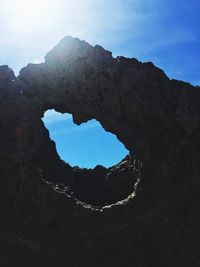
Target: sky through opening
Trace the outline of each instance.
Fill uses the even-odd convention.
[[[73,123],[72,116],[69,114],[63,114],[59,113],[54,110],[47,110],[42,119],[46,127],[50,133],[50,137],[56,144],[57,152],[61,158],[72,166],[76,166],[88,168],[93,168],[97,165],[102,165],[106,167],[110,167],[116,164],[120,161],[129,153],[122,143],[118,140],[116,136],[104,130],[100,123],[95,120],[91,120],[86,123],[84,123],[79,126]]]

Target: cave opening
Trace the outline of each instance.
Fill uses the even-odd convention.
[[[64,165],[55,172],[54,163],[49,165],[49,160],[45,160],[47,163],[46,168],[48,175],[43,178],[56,192],[64,194],[73,198],[78,203],[82,203],[91,206],[100,208],[111,205],[115,205],[121,201],[123,202],[135,194],[136,185],[140,176],[139,173],[138,163],[135,159],[118,139],[115,135],[105,131],[99,122],[92,120],[79,126],[74,123],[72,119],[72,115],[59,113],[54,110],[47,110],[44,114],[42,120],[49,133],[50,137],[55,143],[60,158]],[[58,178],[51,180],[52,175]]]
[[[91,120],[86,123],[83,123],[79,126],[74,123],[71,114],[66,113],[62,114],[52,109],[46,111],[42,119],[44,123],[50,134],[50,138],[55,142],[56,146],[57,152],[62,160],[63,160],[72,166],[78,166],[81,168],[93,168],[98,165],[101,165],[107,168],[112,166],[116,164],[122,160],[129,152],[121,142],[117,138],[115,135],[109,132],[106,132],[99,122],[95,120]]]

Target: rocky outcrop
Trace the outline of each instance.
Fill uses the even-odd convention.
[[[200,226],[199,204],[200,198],[199,190],[200,126],[200,87],[194,87],[188,83],[169,79],[162,70],[158,69],[151,63],[141,63],[136,60],[122,57],[113,58],[111,53],[98,46],[94,47],[85,42],[67,36],[53,49],[46,56],[45,63],[35,65],[31,64],[21,70],[20,74],[17,78],[8,66],[0,66],[0,160],[0,256],[1,266],[89,266],[182,266],[199,266],[200,258],[199,248]],[[130,155],[117,165],[109,169],[99,166],[92,170],[73,168],[59,158],[55,146],[41,120],[45,111],[53,108],[57,111],[71,113],[75,123],[80,124],[91,119],[97,119],[106,131],[113,132],[129,151]]]

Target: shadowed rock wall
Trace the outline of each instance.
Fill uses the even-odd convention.
[[[0,67],[0,179],[0,256],[1,266],[62,266],[158,266],[199,266],[200,258],[199,169],[200,148],[199,137],[200,89],[187,83],[169,79],[162,70],[158,69],[151,63],[141,63],[136,60],[122,57],[113,58],[111,53],[98,46],[93,47],[84,41],[67,37],[46,55],[45,63],[36,65],[30,64],[21,70],[19,77],[15,77],[11,69],[7,66]],[[80,124],[94,118],[100,122],[104,129],[115,134],[131,153],[122,162],[110,169],[99,166],[92,170],[74,168],[61,161],[41,119],[45,111],[52,108],[60,112],[72,114],[75,123]]]

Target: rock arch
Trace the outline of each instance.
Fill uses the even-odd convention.
[[[166,261],[171,266],[189,266],[193,260],[194,267],[200,260],[198,244],[199,231],[196,226],[199,221],[198,209],[199,195],[199,111],[200,103],[199,88],[183,82],[168,79],[164,72],[150,63],[143,63],[122,57],[113,58],[111,53],[98,46],[93,47],[84,41],[67,37],[46,55],[45,63],[35,65],[31,64],[21,70],[19,77],[15,77],[9,66],[0,66],[0,127],[1,131],[0,148],[1,165],[0,170],[1,183],[0,192],[1,198],[0,207],[1,213],[0,226],[2,230],[0,234],[0,251],[3,256],[2,260],[10,267],[16,261],[22,266],[34,266],[39,263],[43,266],[55,266],[59,260],[60,266],[65,266],[67,260],[74,267],[83,262],[91,266],[100,266],[98,260],[101,253],[103,266],[127,266],[134,261],[135,266],[146,266],[150,264],[165,266]],[[63,183],[63,177],[73,184],[73,169],[61,162],[50,139],[40,120],[47,108],[72,114],[75,123],[79,124],[93,118],[99,121],[106,131],[114,133],[130,152],[130,158],[118,167],[128,180],[126,173],[134,158],[136,165],[136,178],[143,176],[141,181],[135,180],[134,196],[130,201],[99,208],[95,208],[78,202],[70,194],[68,199],[63,192],[63,188],[55,185]],[[140,162],[144,163],[142,170],[138,167]],[[42,181],[43,177],[48,177],[48,183]],[[106,254],[109,247],[110,255]],[[194,241],[191,245],[190,240]]]

